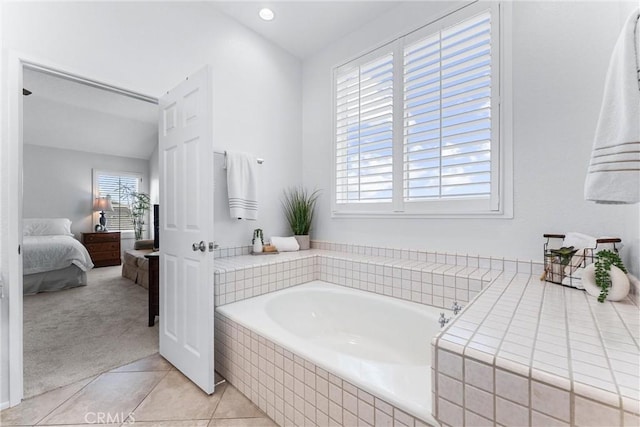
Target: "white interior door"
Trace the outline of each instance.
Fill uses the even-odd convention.
[[[208,244],[213,241],[213,187],[212,92],[209,66],[205,67],[184,81],[160,99],[159,141],[160,163],[160,318],[160,354],[164,357],[207,393],[214,393],[214,327],[213,253],[209,253]]]

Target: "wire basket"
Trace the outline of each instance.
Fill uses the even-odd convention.
[[[606,238],[596,239],[595,247],[583,248],[563,248],[562,245],[565,235],[563,234],[544,234],[546,241],[544,244],[544,273],[540,279],[553,283],[578,289],[584,289],[582,282],[582,272],[586,266],[595,262],[596,254],[602,249],[609,249],[618,254],[616,244],[621,242],[621,238]]]

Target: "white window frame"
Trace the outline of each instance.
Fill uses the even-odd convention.
[[[142,181],[143,177],[142,174],[134,172],[125,172],[105,170],[99,170],[93,169],[93,196],[92,203],[99,195],[99,188],[98,177],[101,175],[109,175],[114,176],[134,178],[138,180],[138,188],[140,192],[142,185]],[[133,230],[119,230],[121,233],[121,239],[135,239],[135,231]],[[92,216],[93,220],[93,228],[99,223],[99,214],[94,213]]]
[[[413,217],[418,218],[513,218],[513,169],[512,136],[511,5],[506,2],[476,2],[444,14],[429,24],[386,43],[352,60],[333,68],[332,83],[332,172],[331,203],[332,217],[381,218]],[[492,39],[498,41],[498,47],[492,51],[492,79],[498,83],[497,89],[492,95],[491,191],[492,195],[490,199],[442,199],[419,202],[404,202],[403,189],[403,161],[394,161],[393,178],[393,201],[389,203],[337,203],[336,138],[335,134],[336,124],[336,76],[339,68],[347,65],[358,66],[375,59],[380,52],[388,52],[391,44],[394,52],[394,62],[398,65],[394,70],[394,105],[404,105],[403,86],[403,75],[395,70],[402,70],[403,52],[405,44],[409,44],[445,28],[487,11],[492,11]],[[399,114],[394,114],[394,129],[393,144],[394,158],[403,159],[403,117]]]

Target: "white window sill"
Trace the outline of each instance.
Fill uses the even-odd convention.
[[[494,219],[513,219],[513,213],[497,211],[493,212],[442,213],[431,213],[387,212],[367,212],[361,211],[355,212],[333,211],[330,217],[337,219],[397,219],[405,218],[426,219],[451,219],[460,218],[471,219],[475,218]]]

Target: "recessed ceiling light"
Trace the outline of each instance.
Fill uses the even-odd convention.
[[[271,9],[267,8],[264,8],[260,10],[259,13],[260,18],[261,18],[266,21],[270,21],[274,19],[274,13]]]

